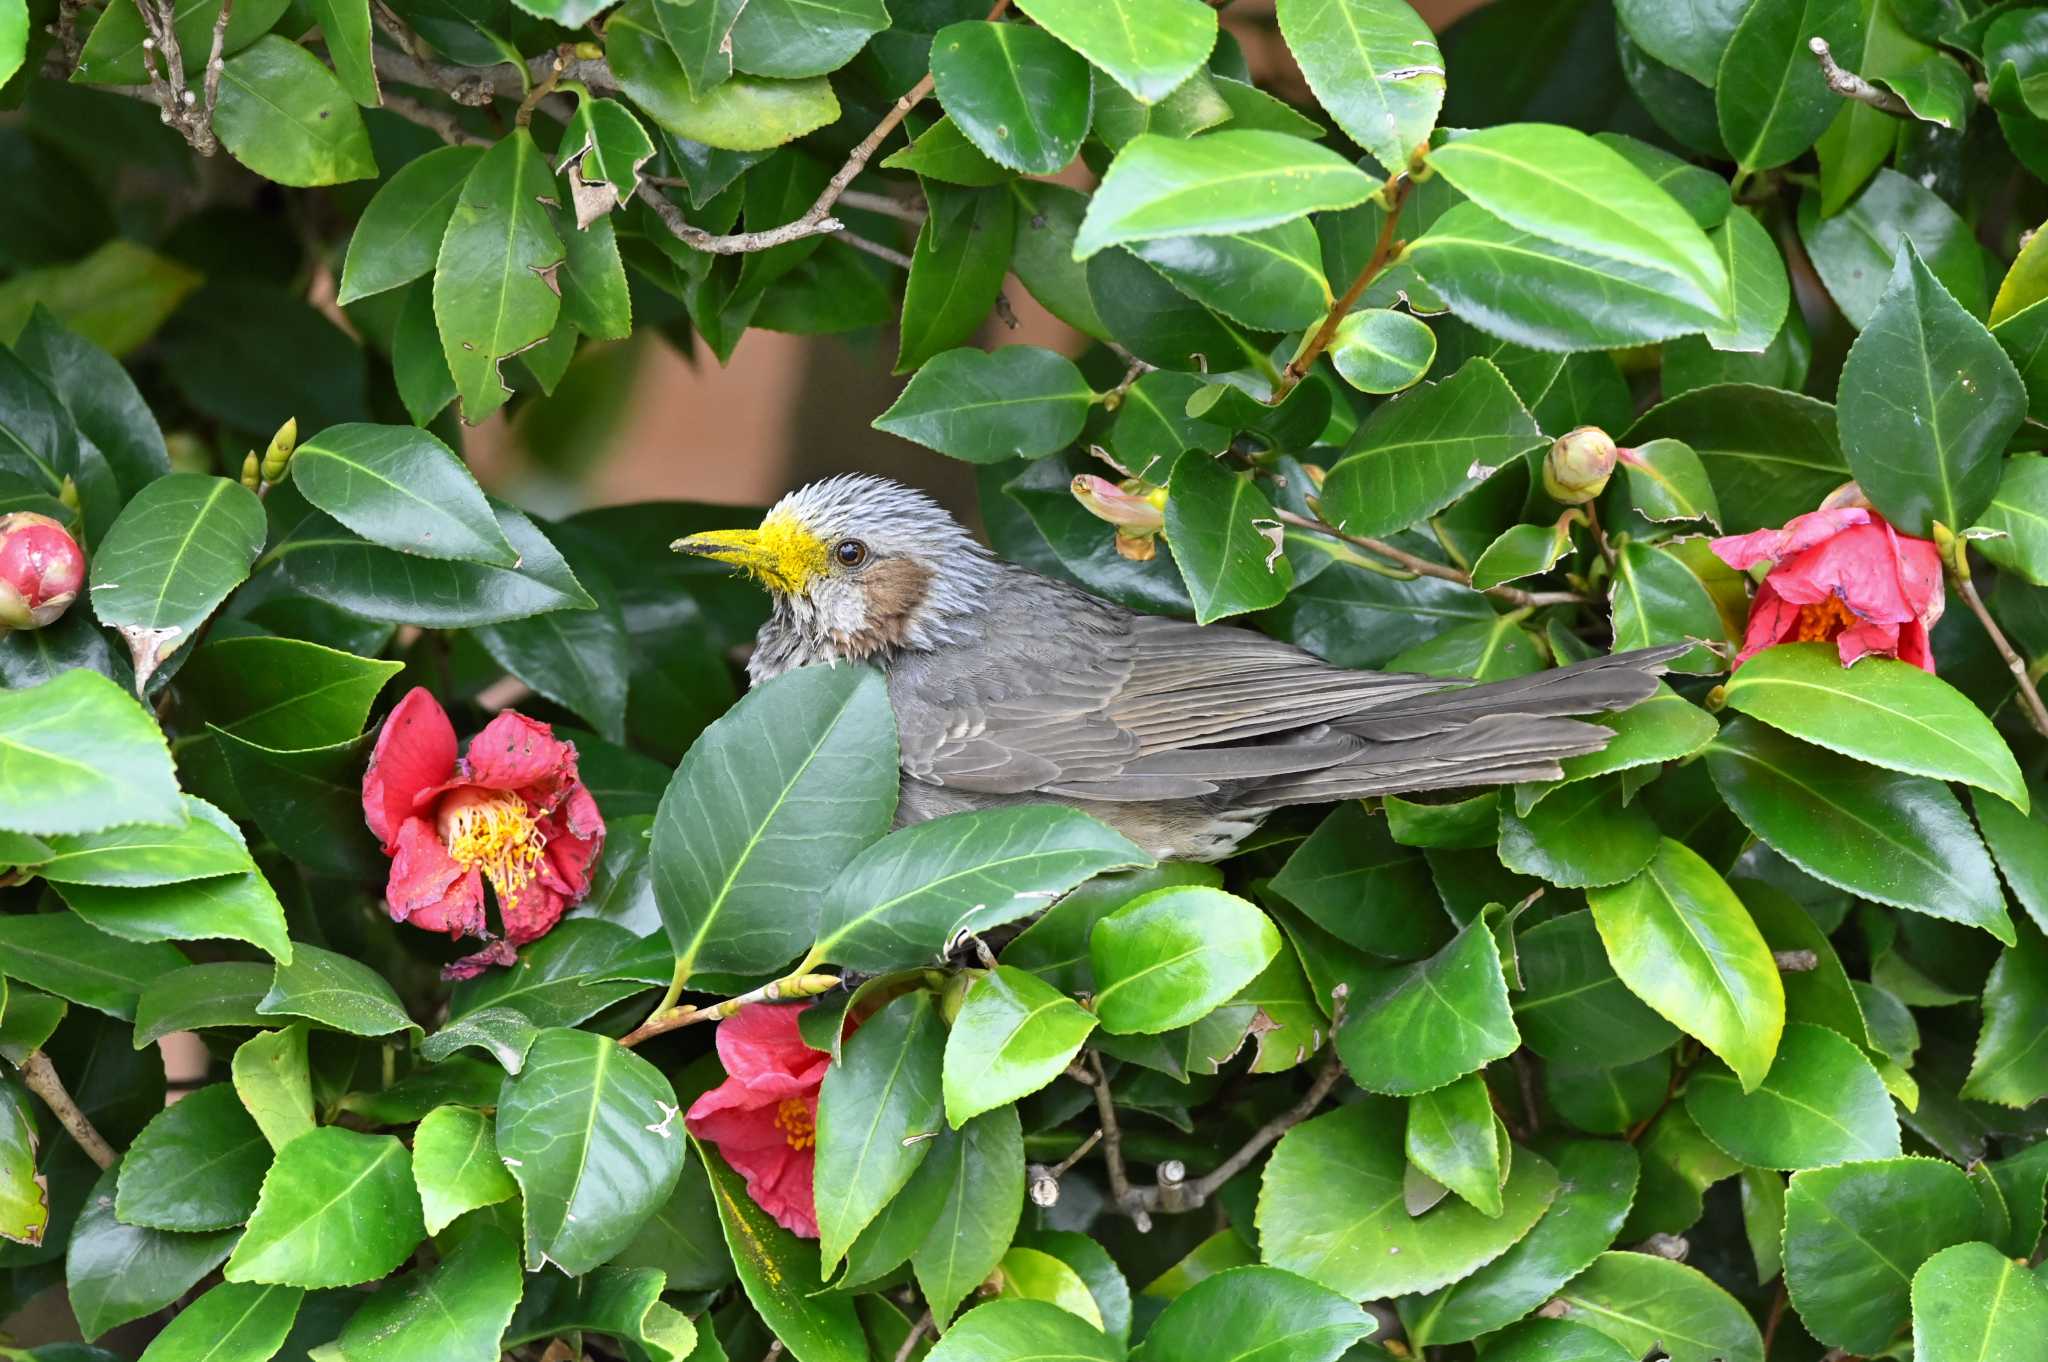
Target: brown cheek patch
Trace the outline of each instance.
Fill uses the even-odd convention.
[[[883,647],[899,646],[906,640],[911,620],[928,596],[932,579],[931,571],[919,563],[904,559],[888,559],[874,564],[862,581],[867,607],[865,626],[844,643],[861,655]]]

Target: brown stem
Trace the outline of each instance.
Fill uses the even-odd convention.
[[[1421,576],[1429,576],[1472,588],[1471,575],[1458,569],[1430,561],[1380,540],[1351,534],[1321,521],[1276,508],[1274,516],[1287,525],[1336,539],[1371,553]],[[1525,608],[1562,604],[1585,604],[1588,598],[1577,593],[1530,591],[1508,585],[1485,588],[1485,594],[1515,606]]]
[[[1836,63],[1826,38],[1816,35],[1809,40],[1808,47],[1818,61],[1827,85],[1838,95],[1897,117],[1913,118],[1912,110],[1905,100],[1896,94],[1876,86],[1858,74],[1845,70]]]
[[[25,1085],[43,1100],[74,1140],[102,1170],[110,1168],[118,1161],[118,1155],[74,1102],[48,1059],[39,1049],[29,1053],[19,1067]]]
[[[1370,284],[1390,262],[1397,248],[1396,233],[1401,211],[1413,183],[1406,171],[1395,174],[1384,191],[1387,202],[1385,217],[1372,254],[1343,295],[1334,302],[1317,330],[1286,367],[1270,401],[1275,406],[1303,379],[1332,341],[1341,323]]]
[[[838,202],[846,207],[888,216],[916,225],[921,225],[928,215],[924,209],[904,202],[887,193],[874,193],[848,189],[840,195]]]
[[[902,252],[857,234],[848,229],[842,228],[833,234],[839,240],[854,248],[905,270],[911,267],[912,259]]]
[[[1113,1201],[1129,1215],[1139,1232],[1149,1232],[1152,1223],[1143,1202],[1144,1194],[1131,1186],[1122,1152],[1120,1131],[1108,1080],[1099,1054],[1091,1049],[1088,1053],[1089,1081],[1094,1091],[1100,1121],[1106,1169]]]
[[[488,146],[492,139],[472,133],[464,128],[453,110],[435,108],[408,97],[386,90],[383,95],[383,107],[386,111],[431,130],[451,145],[467,145]]]
[[[2028,718],[2038,733],[2048,736],[2048,712],[2025,663],[2016,652],[1985,606],[1971,579],[1967,556],[1967,540],[1954,538],[1952,551],[1944,555],[1949,571],[1950,580],[1975,615],[2014,677],[2023,700]]]
[[[617,1042],[628,1049],[648,1039],[688,1025],[722,1020],[733,1015],[746,1005],[758,1002],[773,1002],[815,997],[839,986],[842,981],[839,976],[826,974],[800,974],[774,980],[751,991],[701,1008],[687,1005],[665,1008],[652,1015],[639,1027]]]
[[[928,1330],[934,1327],[934,1317],[929,1308],[914,1324],[896,1353],[894,1362],[908,1362],[913,1355],[917,1344]]]
[[[209,54],[203,77],[204,104],[200,125],[210,149],[215,140],[212,128],[212,121],[218,102],[219,85],[224,69],[223,48],[233,9],[233,0],[223,0],[212,30]]]
[[[529,126],[534,111],[545,98],[552,93],[574,58],[573,49],[565,44],[557,49],[552,58],[547,74],[524,95],[515,113],[514,123],[516,127],[525,128]]]
[[[1763,1355],[1768,1358],[1781,1322],[1789,1303],[1786,1285],[1780,1276],[1774,1298],[1762,1331]]]

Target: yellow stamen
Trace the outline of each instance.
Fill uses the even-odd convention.
[[[523,801],[511,793],[470,790],[451,795],[443,805],[438,818],[438,829],[451,858],[467,868],[480,869],[497,894],[501,910],[511,907],[521,891],[537,877],[547,838],[538,828],[536,818]]]
[[[787,1143],[793,1149],[802,1151],[815,1145],[815,1120],[805,1101],[801,1098],[792,1097],[781,1100],[772,1119],[773,1126],[784,1132]]]
[[[1839,597],[1830,594],[1824,601],[1800,606],[1797,615],[1794,642],[1831,641],[1858,623],[1857,618]]]

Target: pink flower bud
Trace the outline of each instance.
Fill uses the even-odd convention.
[[[0,513],[0,630],[42,628],[62,617],[86,581],[86,563],[82,549],[61,522],[35,512]]]
[[[1152,489],[1134,479],[1120,485],[1093,475],[1078,475],[1072,481],[1072,494],[1095,516],[1131,534],[1154,534],[1163,528],[1164,488]]]
[[[1543,481],[1546,492],[1561,504],[1576,505],[1591,501],[1603,491],[1617,462],[1618,450],[1613,440],[1599,427],[1582,426],[1555,441],[1544,462]]]

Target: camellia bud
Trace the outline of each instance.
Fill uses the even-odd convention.
[[[1545,459],[1543,470],[1544,489],[1552,497],[1563,504],[1576,505],[1592,501],[1604,490],[1618,460],[1618,447],[1603,429],[1583,425],[1555,441]]]
[[[1163,510],[1168,489],[1133,478],[1117,485],[1095,475],[1079,475],[1072,480],[1071,489],[1076,499],[1094,515],[1116,527],[1115,547],[1121,556],[1134,561],[1149,561],[1156,551],[1155,538],[1164,528]]]
[[[61,617],[76,598],[86,579],[86,559],[77,542],[60,521],[31,511],[0,514],[0,626],[0,630],[44,628]]]
[[[261,464],[256,453],[252,450],[247,453],[240,473],[240,483],[251,491],[259,490],[261,482]]]
[[[260,466],[261,479],[266,483],[275,484],[283,481],[296,445],[296,418],[289,418],[278,430],[263,455]]]

